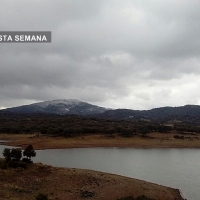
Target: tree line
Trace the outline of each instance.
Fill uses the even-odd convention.
[[[53,115],[33,114],[19,115],[9,114],[7,115],[0,115],[0,133],[12,133],[16,134],[21,133],[34,133],[38,132],[42,134],[56,135],[60,135],[68,137],[79,135],[88,134],[105,134],[109,135],[116,134],[120,134],[123,136],[129,136],[139,134],[144,135],[150,132],[168,132],[173,131],[184,132],[193,132],[200,133],[200,126],[196,126],[189,124],[184,124],[180,122],[176,122],[171,125],[173,126],[166,126],[164,122],[163,124],[142,120],[131,121],[125,120],[114,120],[100,119],[66,115],[66,116]]]
[[[11,148],[13,149],[5,148],[2,153],[6,161],[6,162],[15,161],[20,161],[22,157],[22,150],[17,148]],[[36,153],[32,145],[28,145],[23,152],[23,156],[24,156],[26,157],[22,159],[22,161],[31,163],[32,162],[31,158],[36,156]]]

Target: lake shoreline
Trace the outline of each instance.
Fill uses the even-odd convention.
[[[40,135],[38,136],[34,134],[0,134],[0,140],[7,140],[1,144],[11,146],[15,146],[23,148],[30,144],[32,144],[36,150],[55,149],[78,148],[89,148],[102,147],[107,148],[111,147],[122,148],[145,148],[143,149],[152,148],[200,148],[200,139],[197,137],[187,137],[191,139],[183,139],[185,140],[178,139],[174,139],[174,133],[170,133],[166,134],[162,133],[153,133],[148,135],[148,137],[136,136],[131,137],[127,138],[116,135],[111,137],[101,134],[80,136],[68,138],[59,136],[54,136],[56,137],[45,135]]]
[[[147,196],[149,198],[167,200],[184,200],[181,195],[179,190],[164,186],[140,180],[123,176],[91,170],[71,168],[53,167],[45,164],[37,163],[32,165],[26,169],[10,169],[4,170],[0,169],[0,177],[5,177],[0,180],[0,187],[4,189],[0,191],[0,196],[5,199],[9,198],[13,199],[19,199],[23,200],[30,199],[30,200],[35,199],[35,196],[40,193],[47,194],[50,199],[71,200],[76,199],[80,199],[85,198],[84,195],[87,194],[91,194],[90,199],[98,200],[103,199],[115,200],[119,198],[130,196],[137,197],[143,195]],[[14,181],[17,179],[19,181]]]
[[[100,138],[104,140],[105,140],[104,136],[100,135],[93,136],[88,136],[72,138],[53,137],[41,136],[38,137],[34,135],[26,135],[28,134],[19,135],[1,134],[0,136],[0,140],[7,140],[3,142],[1,142],[2,145],[17,146],[24,148],[25,147],[29,144],[33,144],[34,148],[38,150],[41,149],[54,149],[75,148],[87,148],[102,147],[106,147],[127,148],[148,148],[147,146],[143,147],[139,146],[138,147],[134,146],[127,146],[127,142],[120,145],[115,145],[117,144],[111,145],[110,143],[106,144],[108,146],[101,144],[99,147],[96,142],[95,144],[94,141],[95,141]],[[172,200],[175,199],[179,200],[183,200],[185,199],[181,196],[181,192],[177,189],[170,188],[170,187],[163,186],[162,187],[169,188],[171,195],[173,196]],[[141,181],[141,187],[146,185],[147,183],[155,187],[154,190],[158,191],[156,189],[162,186],[160,185],[144,181],[138,180],[139,179],[130,178],[131,180],[136,181]],[[89,139],[90,145],[86,144],[82,145],[78,142],[83,141],[87,141],[87,143]],[[118,176],[125,180],[128,178],[123,176],[113,174],[113,176]],[[113,138],[106,138],[106,140],[111,141],[109,142],[113,141]],[[73,144],[71,144],[69,143],[76,140],[77,144],[71,143]],[[88,171],[92,171],[95,173],[100,173],[101,172],[91,170]],[[110,174],[102,172],[101,173],[105,175]],[[59,142],[63,140],[65,141],[64,143]],[[69,168],[65,168],[63,169],[70,170],[70,168]],[[119,140],[119,137],[114,139]],[[34,145],[38,142],[39,142],[38,145]],[[62,147],[59,144],[64,144]],[[166,200],[167,200],[171,198],[167,197]],[[66,143],[65,139],[69,142]],[[93,141],[92,146],[91,144],[92,140]],[[125,140],[127,139],[126,137]],[[94,140],[91,139],[96,139]],[[80,169],[75,169],[78,170]]]

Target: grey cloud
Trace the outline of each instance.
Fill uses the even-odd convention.
[[[7,107],[36,101],[63,98],[75,98],[110,107],[127,107],[140,109],[169,105],[178,105],[190,102],[200,103],[196,87],[192,92],[194,83],[199,86],[200,64],[200,23],[199,2],[194,0],[171,0],[167,1],[151,0],[137,1],[123,0],[96,1],[88,0],[65,0],[59,2],[50,0],[39,1],[39,0],[29,2],[24,0],[14,1],[8,1],[2,0],[0,10],[0,24],[2,31],[11,30],[48,30],[52,31],[52,44],[0,44],[0,107]],[[184,90],[188,90],[188,96],[184,95]]]

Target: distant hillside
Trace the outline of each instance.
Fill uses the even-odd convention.
[[[156,108],[149,110],[142,110],[120,109],[116,109],[114,110],[101,107],[77,100],[71,99],[66,100],[60,100],[46,101],[29,105],[25,105],[6,109],[0,111],[0,114],[7,112],[19,114],[28,114],[35,113],[46,114],[67,115],[65,114],[71,115],[75,114],[76,115],[91,117],[103,119],[120,120],[124,120],[137,121],[139,120],[164,123],[167,122],[175,123],[178,122],[200,125],[200,106],[196,105],[187,105],[179,107],[166,107]]]
[[[200,133],[200,106],[190,106],[190,105],[179,107],[166,107],[143,111],[124,109],[111,110],[103,111],[106,109],[96,106],[91,106],[78,101],[67,100],[65,106],[63,105],[63,101],[57,100],[50,103],[46,102],[35,104],[28,106],[23,106],[11,109],[13,108],[0,111],[0,133],[31,133],[40,132],[46,134],[61,135],[69,137],[82,134],[89,134],[104,133],[110,135],[117,133],[126,136],[137,134],[145,134],[149,132],[161,132],[174,131],[181,132]],[[67,115],[64,115],[63,109],[67,110],[66,109],[66,105],[68,109]],[[24,108],[26,108],[26,112],[22,112]],[[97,111],[102,113],[96,115]],[[50,108],[60,108],[55,110]],[[41,108],[39,109],[34,108]]]
[[[82,102],[78,100],[73,99],[69,99],[67,100],[60,100],[46,101],[29,105],[25,105],[17,107],[9,108],[3,110],[1,110],[5,112],[6,111],[13,113],[23,114],[32,113],[48,113],[61,115],[70,114],[74,114],[83,116],[85,115],[94,114],[98,114],[108,110],[105,108],[90,104],[86,102]]]
[[[166,107],[156,108],[149,110],[141,110],[143,111],[136,110],[124,109],[108,110],[103,113],[94,116],[98,118],[115,119],[121,120],[119,119],[128,120],[141,120],[152,121],[156,122],[181,121],[185,123],[191,123],[200,124],[200,106],[196,105],[184,105],[186,106],[176,107]]]

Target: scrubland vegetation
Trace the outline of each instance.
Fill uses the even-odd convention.
[[[128,121],[130,120],[111,120],[91,118],[76,116],[71,116],[67,115],[65,116],[45,114],[5,114],[0,116],[0,139],[7,139],[12,141],[6,142],[7,145],[19,146],[25,148],[27,144],[32,144],[37,149],[67,148],[80,147],[124,147],[147,148],[200,148],[199,126],[194,126],[175,121],[176,122],[157,123],[144,120]]]
[[[177,131],[175,132],[182,133],[186,132],[195,133],[200,133],[200,126],[188,124],[186,124],[179,122],[154,123],[150,121],[140,120],[133,121],[123,120],[108,120],[104,119],[88,118],[76,116],[65,116],[41,114],[26,114],[22,115],[18,114],[5,114],[0,116],[0,133],[12,133],[16,134],[23,133],[33,133],[37,132],[43,134],[64,136],[69,137],[87,134],[104,134],[112,136],[112,134],[119,134],[127,137],[138,134],[145,136],[147,133],[154,132],[161,132],[163,133]]]

